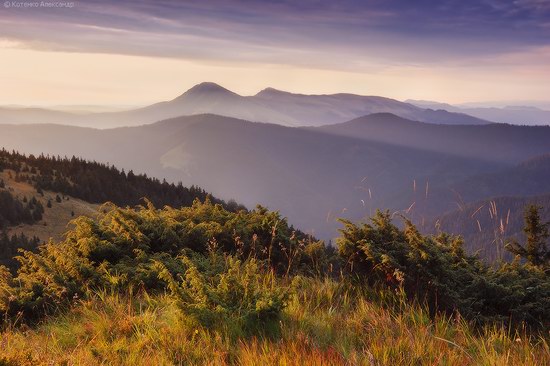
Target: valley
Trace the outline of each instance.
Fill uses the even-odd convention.
[[[408,120],[388,113],[371,115],[340,124],[334,124],[316,128],[298,128],[240,120],[229,117],[207,114],[180,117],[138,127],[127,127],[103,130],[55,125],[3,125],[0,144],[6,148],[28,153],[80,157],[114,165],[119,168],[141,172],[156,178],[201,187],[226,200],[234,200],[248,207],[262,204],[279,211],[299,228],[329,242],[335,237],[340,226],[336,219],[342,217],[355,220],[370,216],[378,209],[388,209],[407,216],[428,233],[436,230],[434,223],[442,216],[473,202],[504,196],[526,197],[549,193],[545,155],[550,151],[550,127],[530,127],[499,124],[479,125],[437,125]],[[493,257],[493,249],[478,238],[469,250],[487,250],[487,257]],[[477,236],[486,238],[493,230],[484,224]],[[451,233],[466,235],[469,229],[453,226]],[[516,206],[513,216],[520,218],[522,209]],[[527,163],[538,156],[542,156],[539,164]],[[503,185],[501,177],[511,177]]]

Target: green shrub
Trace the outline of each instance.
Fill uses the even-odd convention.
[[[15,280],[0,278],[0,289],[10,289],[0,291],[0,312],[12,315],[23,312],[26,318],[37,317],[64,307],[75,298],[84,298],[89,290],[107,288],[123,290],[129,287],[143,288],[149,291],[165,289],[165,282],[159,279],[159,264],[173,275],[186,273],[189,269],[177,256],[195,253],[206,254],[216,249],[246,260],[246,266],[258,265],[259,261],[276,272],[289,274],[308,267],[313,259],[321,266],[320,243],[306,253],[303,249],[317,243],[291,227],[279,214],[260,207],[251,211],[230,212],[218,204],[213,204],[209,201],[202,203],[196,200],[192,207],[156,209],[150,202],[134,209],[117,207],[111,204],[105,205],[100,216],[96,220],[80,216],[71,222],[73,226],[62,242],[50,242],[40,247],[37,252],[25,251],[17,259],[20,263]],[[256,259],[252,263],[245,259]]]
[[[289,293],[289,288],[278,285],[273,274],[263,274],[256,259],[249,259],[243,262],[232,256],[224,256],[218,253],[211,253],[208,257],[196,256],[192,259],[186,255],[179,258],[185,268],[184,272],[175,277],[161,261],[156,264],[159,271],[159,277],[163,280],[185,314],[197,320],[201,325],[214,329],[230,324],[247,332],[268,327],[279,319]]]
[[[502,265],[497,269],[490,268],[487,274],[487,280],[482,287],[477,288],[478,305],[476,310],[488,317],[504,322],[512,321],[516,325],[526,324],[539,329],[550,329],[550,277],[541,268],[530,264],[523,265],[517,260],[512,263]]]
[[[452,314],[458,311],[462,315],[471,320],[479,322],[491,321],[508,322],[518,326],[524,323],[535,328],[548,328],[550,324],[550,279],[542,270],[530,265],[525,266],[518,263],[507,265],[500,264],[494,269],[479,261],[478,257],[465,254],[461,238],[442,234],[435,236],[422,236],[411,222],[406,219],[404,229],[399,228],[393,224],[389,212],[379,212],[371,220],[373,224],[365,223],[359,225],[343,220],[344,226],[338,239],[339,253],[345,261],[350,272],[358,278],[374,286],[388,286],[392,288],[402,288],[408,297],[427,303],[432,313],[442,311]]]

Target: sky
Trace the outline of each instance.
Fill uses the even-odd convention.
[[[430,100],[453,103],[550,100],[550,0],[439,0],[378,0],[334,1],[314,0],[252,1],[248,0],[180,1],[167,0],[145,1],[107,1],[43,2],[7,1],[0,5],[0,104],[37,105],[140,105],[172,99],[199,82],[212,81],[243,95],[252,95],[267,87],[308,94],[346,92],[395,98]]]

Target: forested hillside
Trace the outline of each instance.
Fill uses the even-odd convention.
[[[0,12],[0,366],[550,366],[550,0],[381,1],[377,0],[161,0],[7,1]]]
[[[463,199],[467,201],[474,201],[492,197],[512,196],[521,197],[541,195],[550,193],[550,152],[549,154],[535,155],[512,166],[492,172],[487,172],[469,178],[462,182],[456,184],[454,188],[461,192]]]
[[[73,157],[48,156],[42,155],[37,156],[20,154],[2,149],[0,153],[0,172],[6,169],[14,171],[16,181],[29,181],[38,191],[45,190],[57,192],[84,200],[93,203],[103,203],[109,201],[122,206],[138,204],[143,197],[148,197],[155,205],[189,206],[196,197],[203,200],[209,195],[202,189],[194,186],[188,188],[180,184],[170,184],[155,178],[149,177],[145,174],[136,174],[131,170],[127,173],[110,165]],[[228,204],[234,209],[240,208],[233,202]],[[210,197],[214,202],[227,204],[220,200]]]
[[[169,205],[178,207],[191,205],[194,199],[209,199],[231,210],[244,209],[233,201],[228,203],[210,196],[203,190],[197,187],[185,187],[150,178],[145,175],[121,171],[112,166],[75,158],[68,158],[26,155],[0,150],[0,263],[13,267],[15,263],[12,259],[20,248],[30,250],[35,248],[39,243],[47,241],[51,238],[60,239],[69,221],[80,215],[91,216],[99,211],[99,205],[109,201],[122,206],[133,206],[143,202],[145,196],[159,206]]]

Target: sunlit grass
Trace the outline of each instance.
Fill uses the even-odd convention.
[[[361,290],[335,280],[299,279],[294,281],[294,291],[282,316],[278,330],[269,329],[247,337],[239,335],[230,322],[220,329],[210,330],[203,327],[181,310],[169,295],[124,295],[103,291],[84,301],[80,301],[66,314],[50,317],[37,326],[7,326],[0,336],[0,365],[37,365],[66,364],[91,365],[106,364],[151,365],[362,365],[547,365],[550,361],[550,348],[547,340],[540,336],[508,332],[506,328],[495,326],[476,331],[463,319],[440,316],[432,318],[424,307],[399,301],[399,296],[383,291]]]

